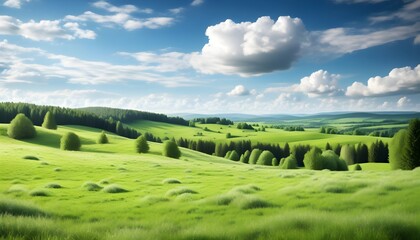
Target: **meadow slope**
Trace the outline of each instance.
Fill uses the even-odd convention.
[[[420,209],[417,202],[420,197],[420,171],[386,171],[387,164],[366,164],[361,167],[371,170],[342,172],[298,170],[281,170],[277,168],[242,164],[184,149],[180,160],[161,157],[161,144],[150,143],[151,149],[150,154],[135,154],[133,140],[109,134],[110,144],[101,145],[94,143],[100,130],[76,126],[62,126],[56,131],[37,128],[38,136],[34,139],[27,141],[12,140],[5,135],[7,125],[0,125],[0,238],[15,239],[227,239],[414,239],[420,235]],[[80,152],[59,151],[58,139],[67,131],[73,131],[82,137],[83,146]],[[25,156],[35,157],[39,160],[25,159]]]

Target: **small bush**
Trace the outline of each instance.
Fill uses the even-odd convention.
[[[274,156],[270,151],[266,150],[262,152],[259,157],[257,161],[257,164],[261,165],[265,165],[270,166],[272,165],[272,160],[274,157]]]
[[[129,191],[123,188],[118,185],[114,184],[113,184],[106,186],[103,190],[104,192],[109,193],[122,193],[127,192]]]
[[[272,166],[279,166],[279,159],[275,158],[273,158],[272,161]]]
[[[355,165],[353,170],[357,171],[361,171],[362,169],[362,167],[358,164]]]
[[[109,179],[103,179],[98,183],[105,185],[110,183]]]
[[[249,161],[250,156],[250,152],[251,151],[247,150],[246,151],[241,157],[240,161],[244,163],[248,163]]]
[[[168,178],[166,179],[165,179],[161,182],[164,184],[182,184],[180,183],[182,182],[177,179],[172,178]]]
[[[289,155],[289,157],[285,158],[283,161],[283,162],[280,166],[281,169],[296,169],[298,168],[297,163],[297,161],[294,155]]]
[[[4,199],[0,199],[0,215],[6,214],[16,216],[29,216],[33,217],[46,216],[47,214],[42,210],[36,206],[31,203],[15,200]]]
[[[63,187],[59,184],[57,183],[56,183],[48,183],[45,187],[45,188],[49,188],[58,189]]]
[[[107,136],[104,131],[102,131],[97,140],[97,143],[100,144],[105,144],[109,143],[109,141],[107,137]]]
[[[35,196],[44,197],[50,196],[50,193],[48,191],[41,189],[36,189],[32,191],[28,194],[31,196]]]
[[[98,191],[102,189],[102,187],[97,184],[93,182],[87,182],[83,184],[82,187],[88,191]]]
[[[150,148],[146,138],[143,134],[142,136],[140,136],[136,139],[135,144],[137,153],[146,153],[148,152]]]
[[[181,152],[178,147],[176,143],[172,141],[167,141],[164,143],[162,155],[168,157],[172,158],[179,159],[181,155]]]
[[[16,115],[16,116],[11,122],[8,127],[7,132],[7,133],[10,138],[17,139],[23,139],[34,138],[36,135],[36,131],[34,126],[30,119],[25,116],[24,114],[20,113]]]
[[[175,188],[168,191],[167,190],[166,196],[176,196],[187,193],[195,194],[199,193],[191,189],[184,187],[178,187],[180,188]]]
[[[233,150],[230,154],[228,159],[229,159],[233,161],[239,161],[239,156],[237,152],[235,151],[237,150]]]
[[[250,155],[249,160],[249,164],[256,164],[258,160],[260,155],[261,155],[262,151],[258,149],[253,149]]]
[[[42,126],[43,127],[47,129],[51,129],[53,130],[57,129],[57,126],[54,114],[49,111],[48,111],[45,116],[44,119]]]
[[[61,139],[60,142],[60,147],[62,150],[75,151],[79,151],[81,146],[81,143],[79,138],[76,134],[72,132],[67,132],[69,133],[64,134]]]
[[[39,159],[39,158],[35,156],[27,155],[28,156],[24,156],[23,159],[29,160],[33,160],[38,161]]]

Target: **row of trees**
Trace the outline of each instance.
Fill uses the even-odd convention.
[[[225,118],[213,117],[210,117],[206,118],[195,118],[191,121],[193,122],[197,122],[203,124],[214,124],[229,125],[233,125],[234,123],[234,122],[230,120]],[[191,127],[191,124],[190,125]]]

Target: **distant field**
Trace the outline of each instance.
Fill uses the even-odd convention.
[[[161,144],[151,143],[151,154],[134,154],[133,141],[108,133],[111,144],[99,145],[94,142],[100,131],[96,129],[74,126],[61,127],[56,131],[37,128],[38,136],[31,141],[17,141],[4,136],[6,125],[0,125],[0,238],[12,239],[218,239],[222,238],[255,239],[401,239],[414,238],[420,234],[420,210],[417,205],[420,194],[420,171],[388,171],[388,164],[362,164],[363,171],[338,172],[299,170],[281,170],[277,168],[242,164],[184,149],[180,161],[160,156]],[[59,151],[57,141],[65,131],[73,131],[83,138],[82,152]],[[105,192],[113,183],[128,191],[114,194]],[[88,181],[100,185],[98,191],[88,191],[84,186]],[[22,159],[26,155],[36,156],[39,160]],[[58,185],[62,188],[47,188]],[[181,183],[168,184],[176,180]],[[48,196],[36,196],[41,193]]]
[[[265,132],[256,132],[252,130],[245,130],[237,129],[236,126],[227,126],[215,124],[198,124],[195,128],[170,124],[166,124],[148,121],[138,121],[127,124],[141,132],[150,132],[159,137],[177,138],[200,139],[212,140],[219,142],[246,140],[251,140],[252,142],[277,143],[283,145],[287,142],[292,146],[296,144],[308,144],[324,148],[326,143],[335,144],[356,144],[360,142],[368,144],[380,139],[387,143],[391,138],[382,138],[366,136],[341,135],[325,134],[319,133],[319,128],[307,129],[303,132],[290,132],[279,129],[267,128]],[[233,138],[227,139],[226,136],[227,133],[231,133]],[[210,131],[203,131],[206,126]],[[204,136],[197,136],[198,133],[202,133]]]

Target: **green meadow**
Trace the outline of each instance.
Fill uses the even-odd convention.
[[[418,203],[420,196],[420,171],[390,171],[389,164],[373,163],[361,164],[363,170],[343,172],[299,170],[283,170],[278,167],[250,165],[231,161],[182,148],[181,159],[172,159],[161,156],[162,144],[150,143],[150,152],[146,154],[135,154],[134,140],[107,133],[110,144],[95,144],[101,130],[92,128],[76,126],[59,126],[58,130],[47,130],[36,126],[37,136],[33,139],[22,141],[9,138],[6,133],[7,124],[0,124],[0,238],[5,239],[382,239],[416,239],[420,234],[420,209]],[[206,138],[224,141],[226,132],[231,132],[237,139],[246,138],[279,142],[303,142],[321,146],[328,142],[353,143],[375,141],[375,137],[318,134],[314,129],[303,132],[287,132],[271,128],[264,132],[247,132],[231,127],[217,125],[200,125],[196,128],[182,127],[150,122],[139,122],[131,125],[159,136],[189,137],[201,131]],[[73,130],[82,140],[82,149],[77,152],[59,150],[59,140],[62,134]],[[199,130],[204,126],[212,131]]]

